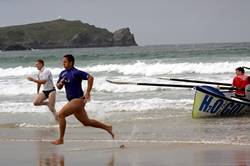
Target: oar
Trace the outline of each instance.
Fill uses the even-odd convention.
[[[195,85],[189,85],[173,84],[167,84],[151,83],[147,83],[135,82],[131,82],[115,81],[106,79],[107,82],[115,84],[129,84],[138,85],[149,86],[153,86],[168,87],[184,88],[193,88],[197,86]],[[236,89],[232,87],[219,87],[219,89],[223,89],[234,90]]]
[[[244,68],[250,70],[250,68],[249,67],[241,66]]]
[[[152,86],[159,86],[172,87],[176,87],[189,88],[193,88],[196,86],[192,85],[187,85],[171,84],[164,84],[152,83],[148,83],[132,82],[128,82],[116,81],[108,80],[108,79],[105,81],[115,84],[130,84],[137,85]]]
[[[186,79],[172,78],[168,78],[160,77],[162,78],[158,78],[160,79],[174,81],[186,82],[199,83],[209,84],[216,85],[233,86],[231,85],[233,84],[227,83],[215,82],[207,81],[193,80]]]

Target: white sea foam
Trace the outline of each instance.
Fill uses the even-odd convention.
[[[166,89],[167,87],[146,86],[125,85],[120,85],[112,84],[106,81],[107,77],[96,77],[95,80],[93,89],[98,92],[119,93],[130,92],[128,93],[139,92],[146,92],[162,90]],[[15,79],[8,79],[0,80],[0,94],[3,95],[7,96],[18,95],[35,95],[36,93],[36,84],[27,80],[26,78],[19,78]],[[115,78],[124,81],[129,81],[150,82],[158,82],[156,83],[163,82],[167,82],[164,80],[160,80],[156,78],[137,78],[121,77],[117,77]],[[81,87],[85,88],[87,83],[86,81],[83,81],[83,86]],[[65,92],[64,87],[60,92],[64,93]],[[56,83],[57,79],[57,78],[54,77],[54,83]],[[173,82],[171,83],[175,83],[177,82]]]
[[[26,95],[24,94],[31,95],[35,95],[37,90],[37,85],[34,83],[30,81],[29,81],[25,78],[21,78],[17,79],[6,79],[0,80],[0,93],[2,96],[5,95],[9,96],[16,95]],[[56,80],[54,77],[54,82],[55,84]],[[64,90],[65,89],[61,90],[64,91]],[[42,86],[41,89],[42,91]]]
[[[236,67],[241,66],[250,66],[250,62],[241,61],[235,62],[228,62],[206,63],[175,63],[171,64],[165,63],[156,63],[150,64],[143,62],[137,61],[136,63],[130,64],[114,64],[102,65],[98,65],[91,67],[87,67],[86,70],[94,72],[116,72],[125,75],[135,75],[152,76],[168,74],[176,74],[191,73],[212,74],[230,73],[234,73]]]
[[[37,107],[33,106],[32,101],[29,103],[23,103],[17,102],[19,103],[7,102],[2,102],[0,105],[0,112],[3,113],[29,113],[33,112],[42,113],[49,111],[48,110],[45,106],[39,107]]]
[[[12,81],[14,82],[7,81],[9,82],[4,82],[0,83],[0,93],[2,96],[5,95],[9,96],[16,95],[27,94],[31,95],[32,94],[36,94],[36,88],[35,84],[33,84],[30,82],[26,80],[23,80],[23,82],[19,81]]]
[[[93,91],[97,92],[114,93],[124,93],[149,92],[167,90],[172,89],[174,88],[168,87],[147,86],[125,85],[112,84],[106,81],[107,77],[96,77],[94,82]],[[3,96],[24,95],[35,95],[36,93],[36,84],[27,80],[26,78],[17,78],[13,79],[0,79],[0,94]],[[182,84],[180,83],[182,82],[176,82],[158,79],[159,78],[145,77],[141,77],[135,78],[127,76],[118,76],[120,77],[110,78],[111,80],[135,82],[157,83]],[[232,77],[224,80],[219,79],[219,80],[207,78],[205,79],[210,81],[227,82],[231,82]],[[81,87],[85,88],[87,83],[86,81],[83,81],[83,86]],[[183,91],[187,89],[185,88],[178,88],[178,90],[182,90]],[[65,92],[64,87],[60,92],[60,93],[64,93]],[[56,84],[57,78],[54,77],[54,84],[55,82]]]
[[[9,68],[0,68],[0,77],[19,77],[32,75],[34,75],[32,76],[37,75],[38,71],[35,67],[29,67],[17,66],[19,67]],[[52,72],[53,75],[57,75],[64,69],[60,68],[49,68]]]
[[[250,66],[250,62],[241,61],[235,62],[226,62],[206,63],[202,62],[198,63],[163,63],[159,62],[155,63],[147,63],[139,61],[129,64],[104,64],[91,66],[87,66],[83,69],[84,68],[78,68],[92,73],[105,72],[116,72],[125,75],[135,75],[152,76],[168,74],[179,74],[192,73],[211,74],[234,73],[235,68],[239,66]],[[21,66],[13,68],[0,68],[0,77],[19,76],[26,76],[32,74],[37,73],[37,69],[34,67],[24,67]],[[58,75],[64,68],[48,68],[52,71],[53,75]]]
[[[156,98],[151,98],[153,99],[146,99],[124,100],[110,100],[106,101],[100,100],[93,100],[86,105],[86,109],[90,112],[98,116],[99,115],[101,116],[107,113],[122,112],[126,111],[129,112],[129,111],[136,112],[141,112],[149,110],[177,109],[186,110],[190,110],[191,108],[187,107],[192,105],[193,100],[190,99],[172,100]],[[9,102],[3,102],[1,103],[0,104],[0,112],[2,113],[6,112],[13,113],[33,113],[31,112],[41,113],[48,112],[48,108],[44,106],[38,106],[40,107],[33,106],[32,102],[24,103],[17,102],[19,103]],[[66,102],[67,101],[63,102],[57,102],[56,105],[56,109],[59,110]]]

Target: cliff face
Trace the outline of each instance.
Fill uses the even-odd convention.
[[[32,49],[30,48],[38,49],[61,48],[67,48],[90,47],[100,47],[123,46],[133,46],[137,45],[135,41],[134,36],[130,31],[129,28],[124,28],[112,33],[106,29],[98,28],[92,25],[87,24],[80,21],[69,21],[61,19],[58,20],[24,25],[5,27],[0,28],[0,50],[15,50]]]
[[[123,28],[119,30],[118,30],[113,33],[113,45],[116,46],[128,46],[135,45],[136,43],[134,37],[133,33],[132,35],[129,28]]]

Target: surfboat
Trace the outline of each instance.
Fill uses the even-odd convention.
[[[250,101],[243,100],[233,97],[229,97],[225,95],[225,93],[214,87],[208,86],[196,86],[195,89],[196,90],[194,100],[192,112],[192,117],[195,118],[209,117],[220,116],[239,116],[243,114],[250,113]]]

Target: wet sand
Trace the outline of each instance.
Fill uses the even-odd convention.
[[[118,140],[114,141],[110,140],[82,140],[68,141],[66,140],[64,145],[56,146],[51,144],[49,139],[45,141],[16,139],[17,140],[0,140],[0,165],[8,166],[9,165],[30,166],[39,165],[43,166],[66,165],[89,165],[98,166],[102,165],[113,166],[145,166],[176,165],[195,166],[214,165],[218,166],[222,165],[233,166],[246,166],[250,165],[250,146],[231,145],[209,144],[176,143],[170,143],[139,141],[128,142],[123,140]]]

